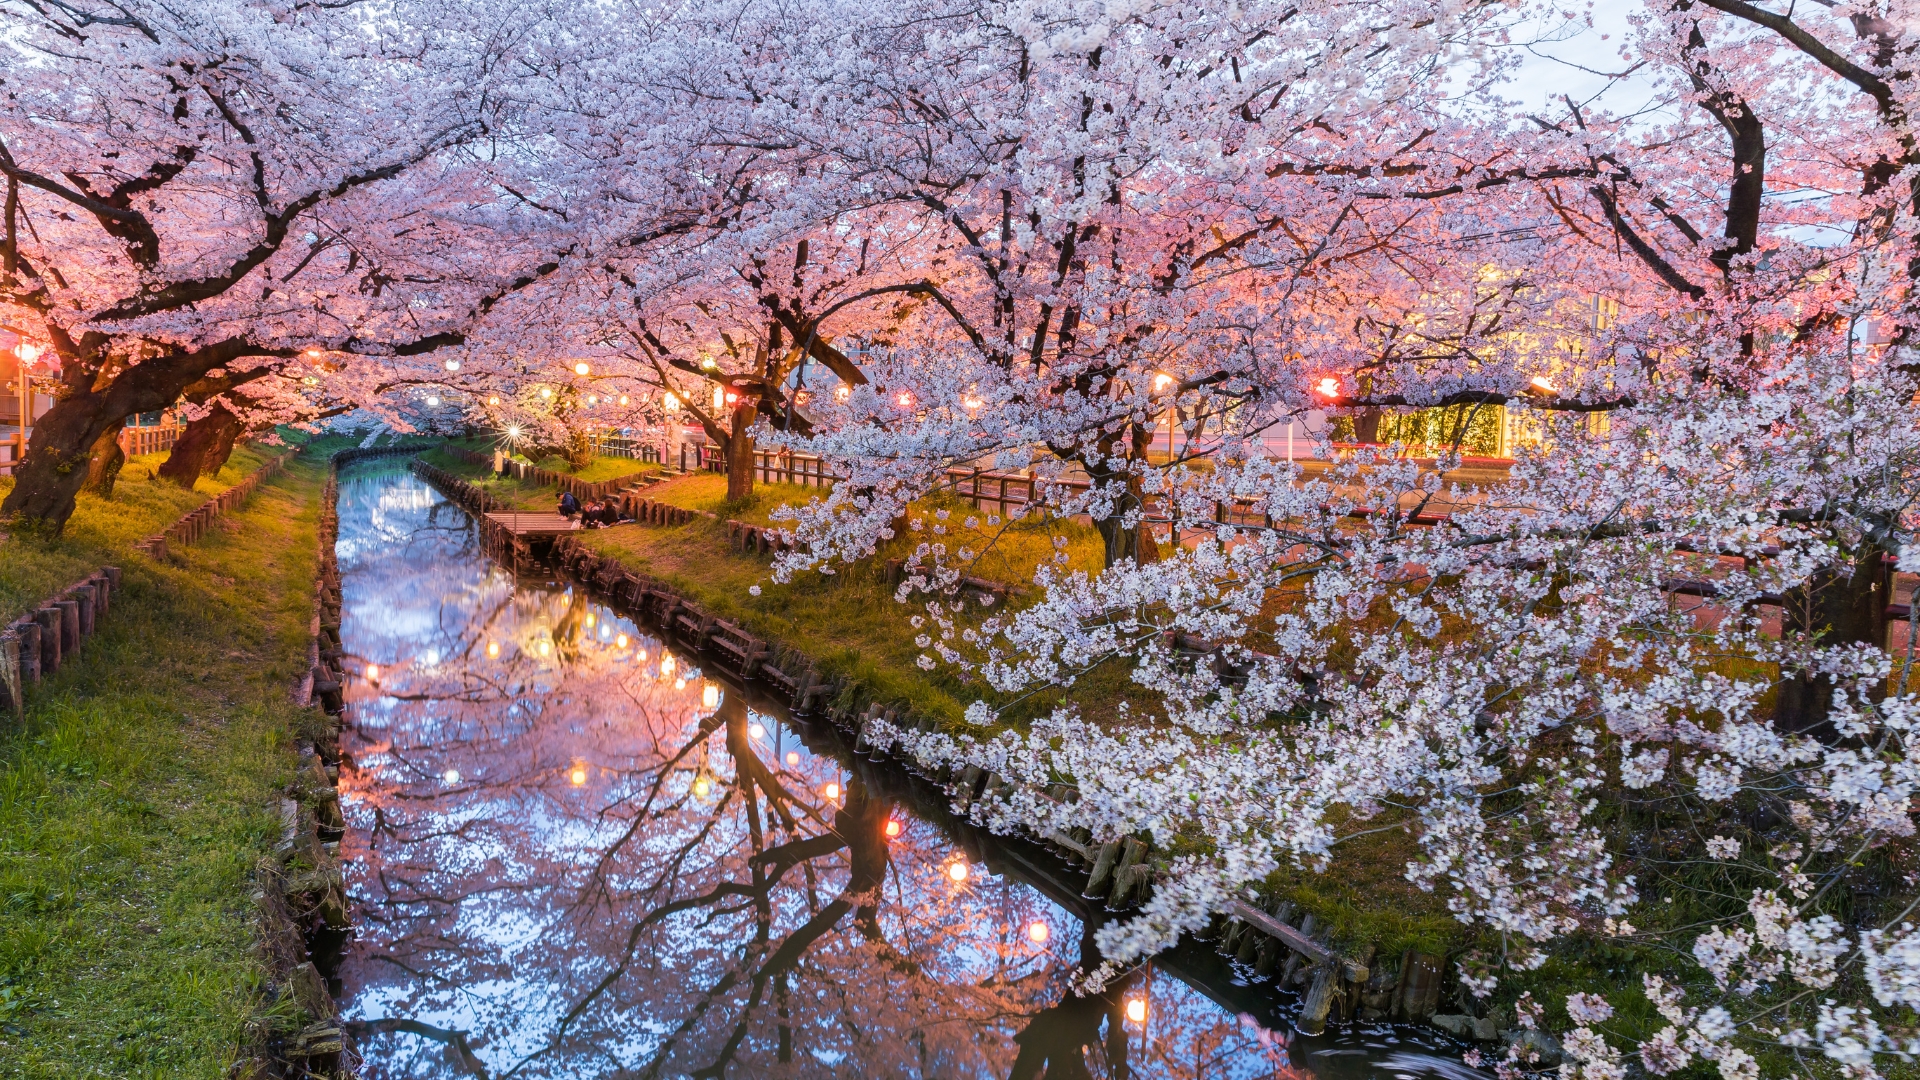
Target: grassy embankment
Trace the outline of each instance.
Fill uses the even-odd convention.
[[[909,554],[918,539],[968,546],[981,553],[972,570],[978,576],[1014,585],[1029,583],[1037,563],[1064,549],[1069,569],[1097,572],[1103,552],[1095,530],[1073,522],[1037,518],[994,528],[961,500],[937,500],[917,509],[927,529],[890,540],[876,556],[829,576],[807,573],[788,586],[773,586],[768,577],[770,557],[730,552],[722,523],[703,519],[672,527],[630,525],[586,532],[582,540],[596,550],[616,555],[627,566],[667,581],[703,606],[760,634],[803,651],[833,673],[861,680],[882,700],[909,701],[917,709],[956,723],[969,702],[995,695],[943,665],[932,672],[920,670],[913,615],[921,608],[894,602],[894,588],[882,579],[883,560]],[[1436,896],[1418,891],[1404,879],[1405,864],[1416,852],[1403,832],[1367,836],[1343,850],[1337,873],[1282,870],[1266,883],[1269,892],[1301,904],[1344,941],[1373,943],[1392,956],[1408,946],[1444,953],[1462,931]],[[649,498],[758,524],[773,523],[772,513],[782,504],[803,504],[820,490],[789,484],[758,484],[751,499],[729,505],[723,476],[701,472],[649,487]],[[1150,705],[1123,665],[1105,665],[1069,688],[1034,695],[1002,713],[1012,723],[1071,699],[1088,716],[1110,715],[1121,700]],[[552,490],[509,479],[494,479],[441,453],[429,453],[427,461],[473,480],[498,497],[530,509],[550,509]],[[930,536],[934,510],[948,510],[945,536]],[[974,529],[965,524],[970,516],[982,519]],[[753,585],[762,585],[760,597],[748,594]]]
[[[23,729],[0,720],[0,1075],[36,1077],[99,1075],[219,1077],[233,1060],[258,1009],[256,989],[262,970],[249,874],[277,837],[276,796],[292,772],[291,742],[301,718],[288,693],[305,663],[323,458],[293,463],[206,537],[158,563],[128,549],[257,466],[265,455],[243,447],[224,470],[190,493],[146,480],[159,455],[129,461],[112,501],[83,496],[62,540],[0,540],[0,615],[10,617],[101,564],[124,568],[109,614],[79,654],[31,692]]]

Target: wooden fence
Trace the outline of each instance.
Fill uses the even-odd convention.
[[[163,531],[136,543],[134,548],[156,559],[165,558],[169,543],[192,543],[207,533],[217,519],[241,505],[264,480],[278,472],[299,450],[293,450],[282,454],[268,461],[233,486],[186,514]]]

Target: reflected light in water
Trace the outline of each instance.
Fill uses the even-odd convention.
[[[629,643],[629,639],[626,634],[622,633],[615,636],[615,643],[617,648],[625,649]]]
[[[486,653],[489,658],[498,658],[501,651],[498,641],[490,641],[486,648]]]
[[[1050,927],[1046,922],[1037,920],[1030,923],[1027,928],[1027,935],[1029,939],[1037,944],[1046,942],[1050,936]]]
[[[659,667],[662,678],[672,676],[675,669],[675,658],[670,654],[664,654],[661,659]]]
[[[970,872],[970,866],[964,861],[956,861],[949,865],[947,872],[949,879],[955,883],[963,883],[968,879]]]
[[[575,786],[580,786],[584,785],[587,779],[587,771],[583,766],[577,765],[571,770],[570,777],[571,783]]]
[[[674,684],[675,690],[684,690],[686,686],[686,681],[683,677],[682,679],[676,679]]]
[[[1149,1012],[1146,997],[1136,996],[1128,999],[1125,1008],[1127,1019],[1131,1022],[1142,1025],[1147,1020]]]
[[[718,685],[710,681],[705,683],[702,693],[702,705],[708,709],[715,709],[720,705],[721,693]]]
[[[761,724],[756,722],[749,725],[749,735],[755,739],[760,739],[765,737],[766,733],[766,728]]]
[[[365,670],[365,676],[368,681],[372,683],[377,683],[379,679],[379,666],[368,664]]]
[[[442,776],[442,780],[449,785],[455,785],[460,782],[461,776],[457,769],[447,769]]]
[[[889,819],[884,826],[885,835],[889,838],[896,838],[902,834],[903,827],[902,823],[897,819]]]
[[[584,617],[584,623],[586,627],[591,628],[596,625],[596,617],[594,613],[588,612]]]
[[[537,653],[542,657],[546,657],[550,655],[552,651],[552,643],[547,640],[541,640],[538,644]]]
[[[831,781],[822,786],[823,796],[830,801],[838,800],[841,791],[839,783]]]
[[[790,766],[797,766],[800,761],[800,754],[796,751],[789,751],[785,756],[786,764]]]
[[[693,783],[692,788],[693,794],[698,797],[706,797],[711,790],[711,781],[703,775],[696,778]]]

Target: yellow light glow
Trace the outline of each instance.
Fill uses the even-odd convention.
[[[591,628],[596,625],[596,615],[590,612],[584,616],[584,623],[586,627]]]
[[[675,658],[670,654],[662,656],[660,663],[660,672],[663,677],[672,675],[676,666]]]
[[[761,724],[757,722],[750,724],[748,730],[750,737],[757,739],[764,738],[766,734],[766,728]]]
[[[460,773],[454,769],[448,769],[443,774],[442,778],[445,783],[449,785],[459,784],[461,777]]]
[[[901,822],[896,819],[890,819],[885,823],[884,830],[885,836],[890,839],[899,837],[903,830],[903,826]]]
[[[617,648],[625,649],[629,643],[629,639],[626,634],[622,633],[616,635],[615,642]]]
[[[841,792],[840,785],[834,781],[829,781],[821,788],[823,797],[830,801],[838,800]]]
[[[1153,382],[1153,388],[1156,393],[1164,392],[1167,388],[1175,383],[1174,377],[1164,373],[1156,373]]]
[[[721,694],[720,689],[715,683],[706,682],[702,691],[702,703],[705,708],[712,709],[717,708],[720,702]]]
[[[679,411],[680,405],[680,400],[675,394],[668,392],[663,395],[662,404],[664,411],[671,413]]]
[[[499,397],[496,395],[490,395],[487,400],[487,404],[491,406],[497,406],[500,401]]]
[[[1148,1016],[1148,1004],[1145,998],[1136,996],[1128,999],[1125,1008],[1127,1019],[1131,1022],[1138,1024],[1145,1023]]]
[[[1036,943],[1044,943],[1050,938],[1050,926],[1043,921],[1035,920],[1029,923],[1026,932],[1030,940]]]
[[[1326,397],[1333,398],[1340,396],[1340,385],[1338,379],[1331,377],[1323,377],[1317,384],[1317,392]]]
[[[592,405],[599,403],[597,395],[589,395],[587,399],[587,404]]]
[[[580,786],[584,785],[588,776],[587,771],[583,766],[577,765],[570,772],[570,781],[575,786]]]
[[[963,404],[966,409],[971,412],[976,411],[984,404],[983,400],[976,397],[969,396],[963,399]]]
[[[625,406],[629,404],[629,397],[626,395],[620,395],[618,402],[620,405]]]
[[[547,387],[541,387],[539,392],[542,399],[550,399],[552,396],[552,390]]]
[[[676,690],[684,690],[686,686],[686,681],[683,677],[675,680],[674,686]]]
[[[965,861],[957,861],[950,864],[947,870],[947,875],[951,881],[957,884],[965,882],[969,878],[970,868]]]
[[[714,370],[717,366],[716,361],[711,357],[703,357],[701,363],[702,368],[708,370]]]
[[[902,392],[897,397],[897,402],[900,407],[911,407],[913,400],[912,395],[907,392]]]
[[[850,388],[846,386],[842,385],[835,390],[834,395],[836,400],[844,402],[850,397]]]
[[[371,664],[366,666],[365,673],[366,679],[370,682],[378,682],[380,674],[379,666]]]
[[[703,775],[695,779],[692,788],[694,794],[698,797],[704,797],[708,795],[711,789],[711,783],[708,778]]]
[[[1559,392],[1557,387],[1546,376],[1536,376],[1531,379],[1530,385],[1537,390],[1545,393],[1554,394]]]
[[[636,652],[636,660],[643,662],[648,659],[648,652],[644,649],[638,649]]]
[[[713,393],[712,407],[717,410],[723,407],[725,400],[725,391],[721,386],[715,386]]]
[[[486,653],[489,658],[497,658],[500,654],[501,649],[500,644],[496,641],[490,641],[486,648]]]
[[[796,751],[788,751],[785,756],[786,764],[790,766],[797,766],[800,761],[800,754]]]
[[[538,652],[541,657],[546,657],[550,655],[552,651],[552,642],[545,640],[541,640],[538,645]]]
[[[511,439],[518,439],[521,434],[521,428],[514,424],[506,429],[507,436]]]
[[[584,376],[588,375],[591,369],[588,362],[579,362],[574,365],[574,370],[577,375]]]
[[[22,360],[30,362],[39,355],[38,350],[30,346],[22,346],[19,351]],[[316,348],[309,348],[305,354],[308,359],[319,359],[323,354],[321,350]],[[31,349],[32,355],[28,355]]]

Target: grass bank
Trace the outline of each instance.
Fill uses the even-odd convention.
[[[124,567],[111,612],[77,657],[32,692],[23,728],[0,728],[0,1075],[30,1077],[113,1075],[214,1077],[228,1069],[257,1010],[261,971],[250,875],[277,837],[276,798],[292,771],[291,743],[301,717],[288,692],[305,663],[323,459],[298,461],[273,479],[207,537],[159,563],[128,551],[129,545],[236,480],[265,456],[243,448],[221,475],[192,493],[145,483],[141,458],[131,462],[112,501],[84,496],[64,538],[52,544],[18,537],[0,544],[0,604],[12,611],[106,562]]]

